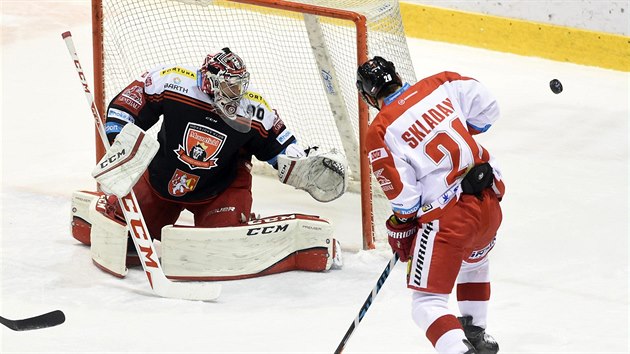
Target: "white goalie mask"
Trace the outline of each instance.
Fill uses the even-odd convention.
[[[226,47],[219,53],[207,55],[201,68],[201,73],[199,85],[200,89],[212,98],[214,107],[226,123],[239,132],[249,132],[251,125],[251,116],[246,114],[238,115],[240,101],[247,90],[249,83],[249,73],[242,59],[237,55],[233,53]]]

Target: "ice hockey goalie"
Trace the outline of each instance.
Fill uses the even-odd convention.
[[[297,144],[297,139],[259,90],[249,85],[250,74],[243,60],[227,47],[218,52],[207,55],[200,66],[172,65],[155,68],[144,73],[117,94],[107,107],[105,129],[110,146],[92,173],[103,193],[77,192],[73,198],[73,237],[91,246],[92,258],[97,266],[117,276],[125,276],[128,251],[135,251],[129,244],[124,214],[116,200],[133,190],[152,239],[161,241],[162,261],[166,275],[183,279],[234,279],[297,269],[320,271],[330,269],[334,259],[340,257],[340,249],[333,237],[330,223],[317,217],[295,214],[260,219],[252,218],[252,157],[264,161],[278,170],[278,178],[281,182],[305,191],[320,202],[329,202],[342,196],[347,186],[345,156],[337,151],[308,152]],[[194,229],[174,226],[185,209],[193,214]],[[161,119],[157,140],[145,132]]]

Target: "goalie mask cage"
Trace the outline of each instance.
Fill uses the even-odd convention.
[[[92,0],[95,89],[96,104],[102,113],[113,97],[146,70],[163,65],[200,65],[207,54],[216,52],[227,46],[243,58],[251,74],[251,84],[260,91],[304,147],[316,145],[324,152],[334,148],[346,154],[350,173],[349,192],[361,192],[361,205],[355,208],[361,213],[363,249],[375,248],[375,241],[386,241],[385,220],[392,211],[378,183],[371,173],[365,146],[365,138],[368,122],[376,113],[360,100],[355,84],[357,66],[377,54],[395,62],[403,81],[415,82],[415,76],[403,30],[398,1],[372,0],[308,0],[299,2],[276,0],[184,0]],[[267,163],[255,163],[254,173],[278,174]],[[103,155],[103,148],[97,142],[97,158]]]

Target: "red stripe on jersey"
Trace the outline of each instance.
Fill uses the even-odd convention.
[[[165,98],[188,104],[195,107],[208,111],[214,111],[214,108],[211,104],[201,101],[195,99],[185,95],[170,91],[166,91],[163,93]]]
[[[490,283],[462,283],[457,285],[457,301],[488,301],[490,298],[491,290]]]
[[[147,101],[155,102],[159,102],[163,100],[163,93],[159,94],[147,95]]]
[[[267,138],[269,134],[269,132],[267,131],[262,123],[257,121],[252,121],[251,123],[251,127],[257,131],[263,138]]]
[[[449,315],[444,315],[435,320],[428,328],[426,332],[426,335],[434,347],[439,339],[447,332],[454,329],[462,329],[461,325],[455,316],[448,314]]]

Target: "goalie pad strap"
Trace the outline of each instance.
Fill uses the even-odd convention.
[[[170,279],[193,280],[219,280],[242,279],[291,270],[324,271],[331,268],[334,256],[341,251],[334,247],[336,242],[332,237],[332,227],[327,221],[314,216],[298,214],[289,214],[254,220],[243,226],[219,228],[199,228],[167,226],[162,229],[162,265],[165,273]]]

